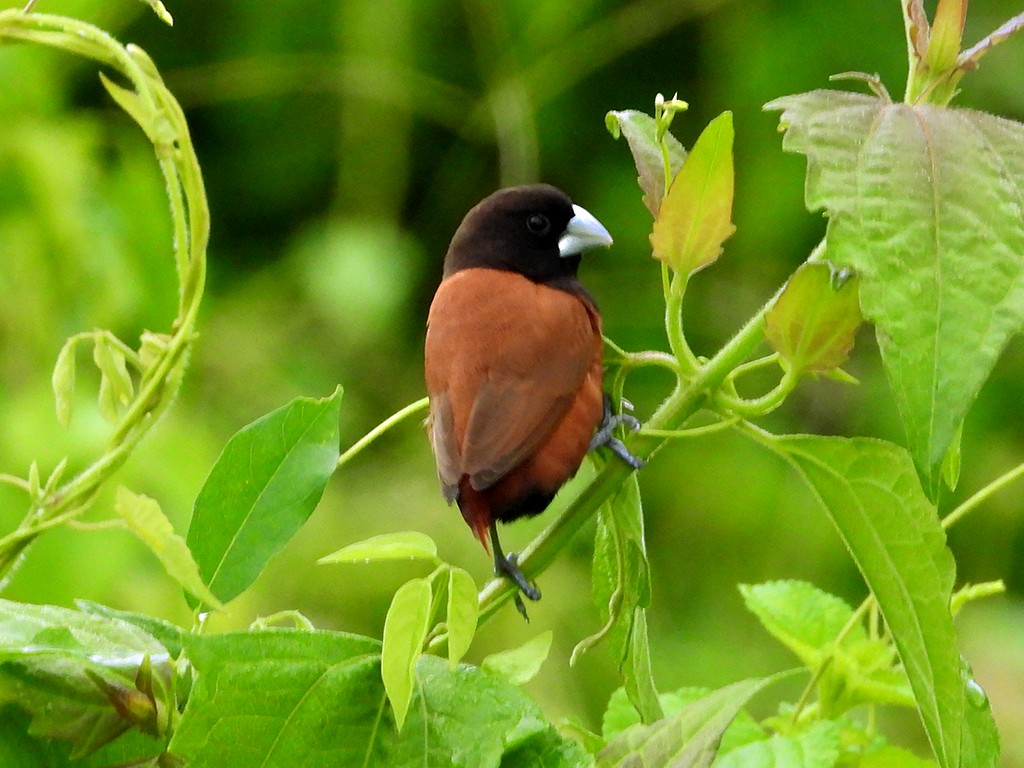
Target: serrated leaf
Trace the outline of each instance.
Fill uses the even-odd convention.
[[[66,341],[59,354],[52,373],[51,382],[55,398],[56,414],[59,423],[65,428],[69,427],[73,408],[76,374],[76,358],[77,338],[71,338]]]
[[[707,768],[715,758],[723,733],[740,710],[753,695],[776,680],[777,677],[744,680],[713,692],[686,706],[677,713],[648,725],[634,725],[616,736],[597,756],[597,768],[625,768],[635,766],[646,768]]]
[[[547,630],[517,648],[495,653],[484,658],[481,663],[481,668],[508,681],[514,685],[522,685],[534,678],[549,655],[553,634],[551,630]]]
[[[320,564],[339,563],[365,563],[377,561],[410,560],[424,559],[434,563],[438,563],[436,544],[428,535],[414,531],[406,531],[379,535],[347,546],[318,560]]]
[[[606,116],[606,126],[615,139],[622,135],[626,139],[638,171],[638,181],[643,193],[643,202],[653,216],[657,216],[665,194],[665,178],[664,161],[659,143],[656,138],[656,124],[654,118],[635,110],[609,111]],[[671,133],[666,132],[664,140],[669,158],[671,178],[675,177],[686,159],[686,151]]]
[[[401,731],[412,696],[415,679],[416,663],[422,651],[428,628],[432,595],[430,583],[427,579],[412,579],[396,591],[388,611],[384,624],[381,670],[384,687],[393,710],[397,728]]]
[[[136,627],[116,619],[92,616],[63,608],[22,604],[0,599],[0,703],[14,703],[32,716],[28,732],[34,736],[70,742],[72,758],[89,754],[131,728],[138,727],[156,734],[166,727],[166,709],[173,704],[166,698],[173,675],[168,653],[154,638]],[[165,682],[158,697],[152,684],[141,691],[136,681],[141,679],[140,671],[148,664],[150,681],[156,674]]]
[[[854,611],[845,601],[808,583],[799,581],[777,581],[756,585],[740,585],[739,589],[747,607],[759,620],[768,632],[792,651],[809,667],[816,668],[834,652],[835,641],[852,617]],[[862,626],[856,625],[846,635],[848,643],[867,638]]]
[[[173,527],[164,514],[157,501],[144,495],[135,493],[120,485],[116,491],[115,510],[129,529],[153,553],[169,575],[185,590],[210,608],[222,608],[220,602],[203,582],[199,574],[199,570],[184,539],[173,531]]]
[[[449,571],[446,623],[448,636],[448,654],[450,662],[453,667],[461,660],[470,647],[476,631],[479,609],[477,586],[471,575],[462,569],[450,566]]]
[[[305,522],[315,508],[336,465],[339,454],[339,417],[342,392],[340,386],[331,397],[322,399],[298,398],[240,430],[229,440],[197,497],[186,541],[198,565],[201,578],[215,596],[225,603],[250,586],[269,561]]]
[[[736,748],[720,756],[715,762],[715,768],[833,768],[839,760],[841,745],[841,729],[838,723],[830,721],[816,721],[805,730],[794,734],[776,734],[767,739],[756,741]]]
[[[912,454],[930,496],[938,490],[938,468],[961,423],[1008,340],[1024,327],[1024,219],[1020,214],[1024,190],[1024,125],[970,110],[888,103],[873,97],[835,91],[816,91],[773,101],[765,108],[782,110],[783,148],[807,156],[806,204],[810,210],[824,209],[828,213],[827,258],[835,265],[852,269],[861,278],[860,297],[864,316],[875,324],[880,350]]]
[[[724,241],[736,230],[731,220],[734,184],[732,149],[733,143],[732,112],[724,112],[709,123],[701,134],[672,184],[656,217],[650,240],[656,259],[666,263],[678,274],[687,275],[714,262],[720,255]]]
[[[823,263],[805,263],[798,268],[765,318],[765,335],[770,344],[792,368],[800,372],[824,373],[840,367],[846,362],[862,319],[858,295],[858,281],[855,276],[842,282],[837,288],[834,284],[832,267]]]
[[[895,445],[875,440],[801,436],[776,439],[772,444],[797,468],[826,510],[875,597],[898,650],[917,703],[919,713],[940,766],[952,768],[961,766],[963,740],[972,737],[964,721],[967,704],[967,687],[962,677],[956,638],[949,607],[954,578],[954,564],[935,510],[922,493],[908,454]]]
[[[630,701],[624,687],[613,692],[602,720],[602,736],[607,742],[623,731],[642,722],[639,714]],[[744,710],[740,710],[723,734],[721,741],[720,754],[747,743],[766,738],[766,731]],[[711,688],[685,687],[672,692],[659,694],[659,701],[666,717],[673,716],[712,692]]]

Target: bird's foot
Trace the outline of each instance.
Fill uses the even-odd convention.
[[[528,582],[526,578],[517,565],[517,557],[515,553],[510,553],[506,556],[495,556],[495,575],[508,577],[518,588],[520,592],[532,601],[538,601],[541,596],[540,590],[534,585]]]
[[[506,556],[502,551],[498,538],[496,522],[491,520],[490,527],[492,548],[494,553],[494,572],[496,576],[508,578],[518,588],[513,598],[518,611],[528,623],[529,619],[522,596],[532,601],[538,601],[541,597],[541,592],[534,584],[529,583],[518,566],[516,553],[510,553]]]
[[[541,596],[540,590],[533,584],[529,583],[518,567],[516,553],[509,553],[508,557],[502,558],[500,564],[496,559],[495,568],[496,575],[504,576],[510,579],[518,589],[513,598],[518,612],[522,615],[525,621],[529,622],[529,617],[522,597],[524,596],[532,601],[538,601]]]
[[[592,450],[602,445],[608,447],[612,452],[633,469],[639,469],[646,464],[644,460],[632,454],[621,440],[614,435],[615,428],[623,425],[635,432],[641,428],[640,421],[630,414],[614,414],[611,405],[611,398],[605,394],[603,403],[604,407],[602,420],[590,442],[588,450]],[[623,408],[629,408],[633,406],[623,399]]]

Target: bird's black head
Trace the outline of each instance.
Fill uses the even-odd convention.
[[[565,193],[550,185],[536,184],[502,189],[483,200],[467,213],[453,238],[445,260],[444,273],[446,277],[462,269],[481,267],[517,272],[536,282],[554,283],[575,277],[582,252],[588,248],[610,245],[612,241],[607,231],[588,211],[574,204]]]

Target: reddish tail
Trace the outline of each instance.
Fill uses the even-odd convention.
[[[471,487],[468,476],[464,476],[460,482],[459,489],[458,504],[464,519],[480,541],[486,551],[490,554],[490,543],[489,530],[491,522],[491,513],[489,501],[478,491]]]

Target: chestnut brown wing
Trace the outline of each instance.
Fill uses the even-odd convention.
[[[594,360],[595,335],[600,333],[596,311],[583,297],[531,281],[515,273],[482,268],[461,270],[441,283],[430,310],[425,355],[426,382],[431,404],[433,444],[444,495],[450,501],[455,498],[461,477],[467,474],[474,489],[486,489],[530,456],[545,442],[566,412]]]

